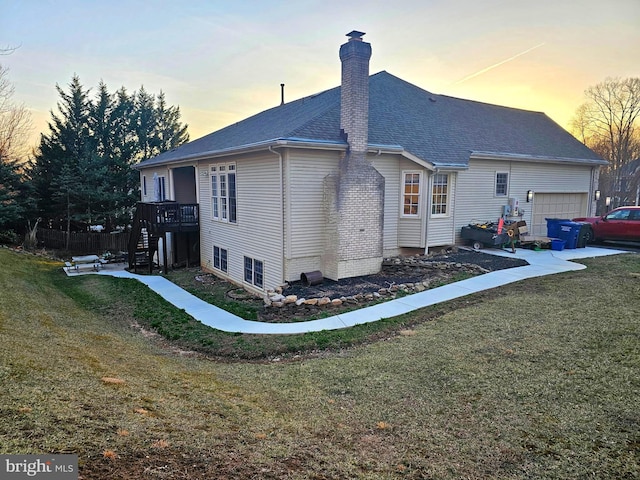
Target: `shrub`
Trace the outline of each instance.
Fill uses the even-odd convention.
[[[0,244],[11,245],[15,245],[19,244],[19,237],[14,231],[9,229],[10,230],[0,230]]]

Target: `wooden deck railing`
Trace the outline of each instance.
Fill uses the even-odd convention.
[[[197,231],[199,228],[199,204],[185,204],[174,202],[166,202],[148,203],[140,202],[137,204],[138,214],[140,219],[146,221],[147,226],[153,233]]]

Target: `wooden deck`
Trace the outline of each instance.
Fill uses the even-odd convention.
[[[163,239],[162,257],[165,273],[169,265],[174,263],[175,258],[170,260],[167,253],[167,234],[171,232],[174,242],[178,236],[185,237],[188,242],[197,244],[197,233],[200,229],[199,220],[199,204],[183,204],[172,201],[162,202],[138,202],[132,225],[132,231],[129,239],[128,252],[129,268],[136,271],[138,266],[147,266],[150,274],[153,270],[153,257],[158,252],[159,240]],[[190,247],[186,247],[186,261],[187,265],[192,261],[200,261],[189,256]],[[175,243],[176,250],[179,244]]]

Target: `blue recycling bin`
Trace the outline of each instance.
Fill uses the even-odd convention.
[[[552,238],[560,238],[561,224],[563,222],[570,222],[570,220],[568,219],[546,218],[547,224],[547,237]]]
[[[554,238],[559,238],[565,241],[565,249],[573,249],[577,248],[579,234],[583,224],[569,221],[559,221],[559,235]]]

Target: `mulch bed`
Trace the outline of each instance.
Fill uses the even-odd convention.
[[[324,310],[329,310],[333,315],[349,309],[358,308],[394,298],[400,293],[406,294],[413,293],[414,284],[422,290],[452,282],[462,273],[468,276],[480,275],[487,272],[529,265],[525,260],[494,255],[476,251],[454,248],[447,252],[435,255],[386,259],[380,273],[373,275],[343,279],[339,281],[324,279],[321,285],[306,286],[300,281],[293,282],[282,290],[282,296],[294,296],[298,299],[330,298],[343,300],[338,304],[316,305],[302,304],[298,305],[294,302],[284,304],[274,303],[277,307],[267,306],[259,313],[259,320],[267,322],[279,322],[301,321],[317,315]]]
[[[454,253],[431,256],[407,257],[408,261],[414,258],[418,261],[414,264],[406,262],[395,264],[386,261],[382,269],[378,274],[348,278],[337,281],[324,279],[321,285],[313,286],[305,286],[299,281],[293,282],[284,290],[283,294],[307,298],[326,296],[333,298],[346,297],[365,292],[370,292],[396,285],[416,283],[428,280],[443,280],[462,271],[478,274],[486,272],[469,266],[477,266],[488,271],[493,271],[527,265],[527,261],[472,251],[460,250]],[[435,265],[450,264],[453,268],[433,268],[428,265],[423,266],[422,263],[429,263]]]

